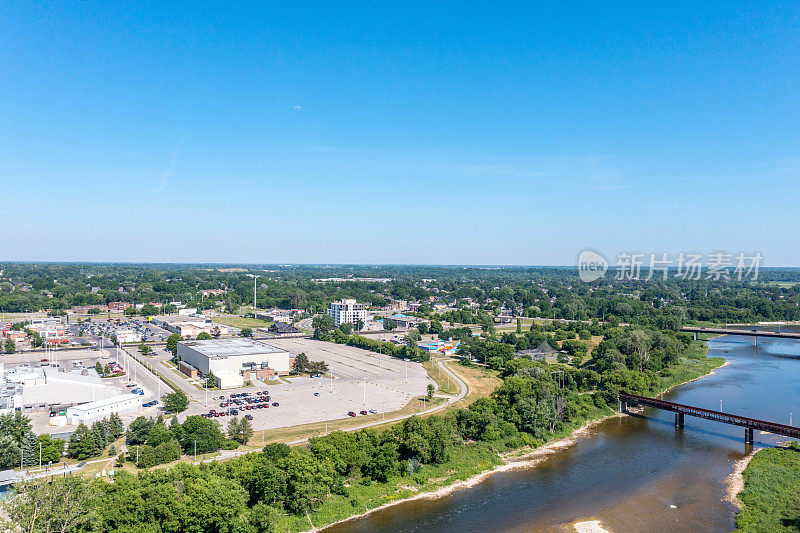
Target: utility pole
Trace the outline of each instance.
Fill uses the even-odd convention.
[[[405,383],[409,382],[408,381],[408,364],[407,366],[408,361],[406,358],[405,363]]]
[[[365,405],[366,401],[366,378],[363,378],[363,395],[362,406]]]

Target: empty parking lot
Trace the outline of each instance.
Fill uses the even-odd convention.
[[[204,398],[184,415],[205,412],[209,409],[226,410],[219,406],[220,401],[211,399],[223,393],[227,398],[231,392],[268,390],[271,397],[270,403],[279,402],[280,406],[254,410],[240,410],[239,415],[252,414],[254,429],[276,428],[323,421],[346,418],[348,412],[374,409],[380,412],[390,412],[403,408],[413,397],[425,395],[428,384],[436,384],[428,376],[422,365],[397,359],[349,346],[300,338],[287,339],[271,339],[266,342],[295,354],[305,353],[311,361],[325,361],[333,378],[292,377],[281,380],[280,384],[269,385],[258,383],[256,387],[209,393],[208,408]]]

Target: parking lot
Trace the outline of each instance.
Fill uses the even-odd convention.
[[[347,413],[374,410],[379,413],[395,411],[405,406],[413,397],[426,395],[428,384],[436,384],[428,376],[422,365],[393,358],[353,347],[301,338],[288,339],[271,339],[266,342],[295,354],[303,352],[313,361],[325,361],[329,366],[329,376],[317,378],[303,377],[281,378],[279,384],[268,384],[257,382],[255,387],[223,391],[210,391],[206,408],[204,393],[199,391],[192,396],[199,401],[181,416],[204,413],[211,409],[226,411],[230,407],[220,407],[219,396],[224,395],[227,401],[232,393],[249,392],[252,397],[257,392],[269,392],[269,405],[276,401],[280,406],[246,410],[237,405],[229,406],[239,409],[239,417],[248,414],[253,416],[252,426],[256,429],[268,429],[324,421],[349,417]],[[218,420],[224,424],[225,418],[221,416]]]

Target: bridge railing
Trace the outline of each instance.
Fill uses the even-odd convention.
[[[767,431],[791,437],[800,438],[800,428],[784,424],[756,419],[734,414],[711,410],[647,397],[624,393],[620,393],[619,400],[628,403],[637,403],[669,411],[706,419],[714,420],[734,425]]]

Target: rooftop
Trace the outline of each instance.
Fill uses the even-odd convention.
[[[222,358],[236,356],[254,355],[268,353],[281,353],[286,351],[263,342],[250,339],[229,338],[227,339],[217,339],[194,341],[181,341],[180,343],[197,351],[210,358]]]

